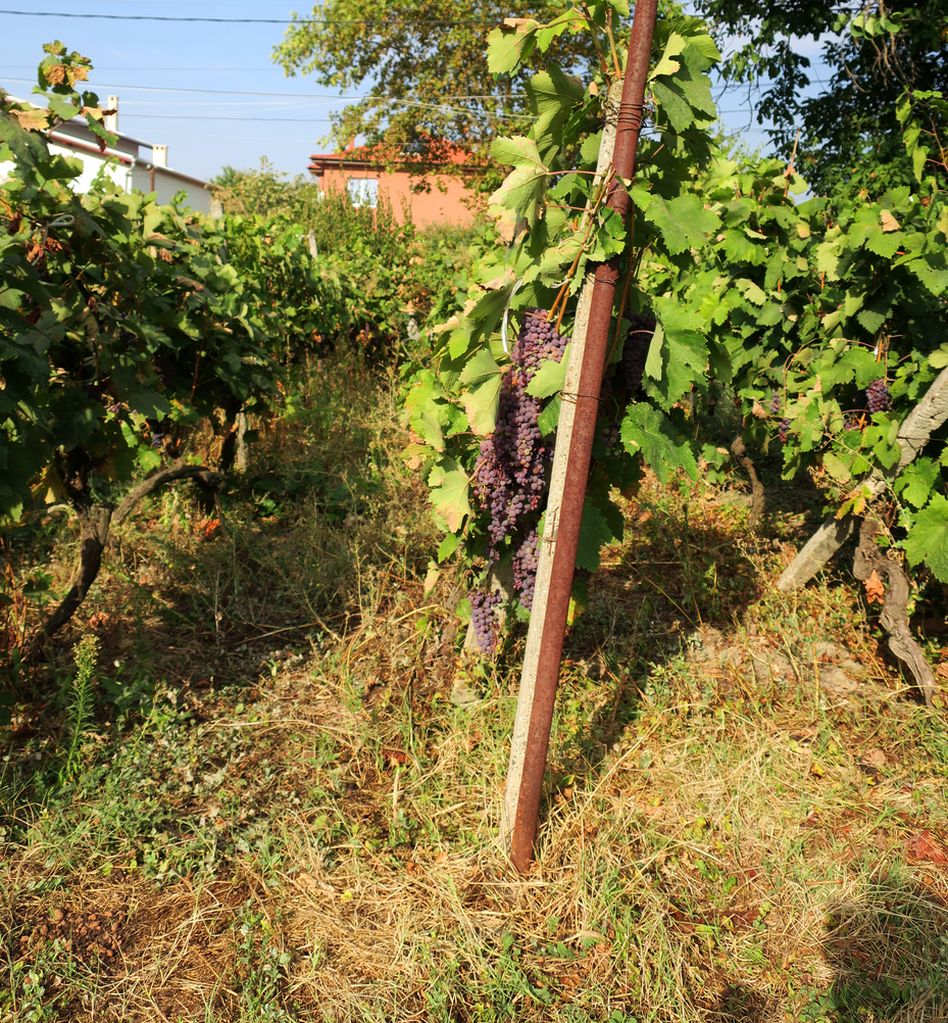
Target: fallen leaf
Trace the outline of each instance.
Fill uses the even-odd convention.
[[[888,762],[886,758],[886,754],[881,750],[869,750],[860,762],[865,764],[868,767],[872,767],[876,770],[882,770]]]
[[[931,863],[937,866],[948,866],[948,854],[930,832],[922,831],[907,843],[907,851],[912,858],[921,861]]]
[[[861,764],[875,770],[882,770],[887,763],[887,759],[883,751],[879,749],[872,749],[865,754],[861,760]]]
[[[195,531],[203,540],[208,540],[218,531],[221,525],[221,520],[217,518],[207,518],[199,521],[196,526]]]
[[[866,594],[867,602],[871,604],[876,603],[880,604],[884,602],[885,588],[883,583],[876,570],[873,570],[869,576],[864,582]]]

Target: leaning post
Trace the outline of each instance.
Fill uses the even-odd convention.
[[[555,701],[598,408],[620,268],[619,256],[599,265],[582,288],[569,353],[543,535],[539,544],[539,563],[511,745],[501,834],[515,869],[525,873],[532,861]],[[644,99],[658,0],[639,0],[635,7],[628,58],[617,115],[611,166],[614,171],[606,203],[624,217],[631,199],[623,182],[634,177],[636,152],[643,119]],[[600,171],[609,168],[600,154]]]

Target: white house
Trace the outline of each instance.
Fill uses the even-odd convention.
[[[185,192],[187,206],[199,212],[218,215],[220,210],[206,181],[168,167],[168,146],[146,142],[120,132],[118,126],[118,97],[109,96],[106,110],[113,111],[105,115],[104,126],[118,137],[113,146],[100,149],[99,140],[90,130],[84,120],[77,119],[62,123],[47,132],[51,151],[60,155],[78,158],[83,162],[83,171],[73,186],[80,192],[88,189],[93,179],[102,171],[126,192],[137,190],[156,193],[159,203],[168,203],[176,193]]]

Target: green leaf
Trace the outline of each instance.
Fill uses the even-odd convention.
[[[498,370],[496,375],[487,378],[478,384],[461,393],[460,398],[471,429],[478,436],[487,436],[495,429],[499,394],[502,384],[502,376]]]
[[[559,147],[562,143],[562,130],[575,105],[582,100],[584,93],[583,83],[578,77],[566,74],[553,65],[533,76],[527,84],[527,93],[538,115],[531,129],[531,136],[537,140],[537,145],[547,151],[552,146]]]
[[[537,210],[546,186],[546,174],[534,165],[519,166],[509,174],[502,184],[489,198],[489,206],[512,210],[530,223],[536,221]]]
[[[458,468],[455,459],[445,459],[443,463],[434,467],[429,475],[428,481],[431,491],[429,498],[431,503],[450,531],[455,532],[459,530],[465,518],[471,514],[468,480],[467,476],[462,469]]]
[[[468,361],[458,377],[459,382],[463,385],[475,385],[493,377],[499,377],[502,371],[488,347],[484,347],[478,350]]]
[[[886,321],[888,314],[888,309],[885,312],[873,309],[863,309],[857,314],[856,319],[860,324],[869,334],[874,336]]]
[[[538,418],[538,427],[544,437],[551,435],[557,428],[562,401],[560,395],[555,395],[543,409]]]
[[[545,171],[546,169],[541,158],[535,140],[522,136],[499,137],[494,140],[490,150],[491,156],[501,164],[514,167],[529,166],[536,170]]]
[[[682,61],[674,59],[683,53],[686,43],[684,37],[673,31],[669,37],[662,55],[649,75],[649,80],[663,76],[673,76],[680,70]]]
[[[658,196],[653,196],[644,214],[647,221],[655,225],[662,237],[669,253],[674,255],[699,246],[704,242],[705,235],[717,229],[719,225],[719,219],[716,213],[705,208],[701,200],[695,194],[685,194],[676,197],[669,202]]]
[[[445,445],[442,427],[443,423],[440,404],[435,400],[436,384],[433,376],[429,371],[425,371],[421,378],[411,389],[406,397],[405,404],[411,427],[426,444],[436,451],[443,451]]]
[[[822,460],[823,467],[837,482],[846,483],[850,481],[852,477],[851,471],[845,463],[837,456],[831,452],[824,452]]]
[[[539,398],[546,398],[561,391],[566,373],[568,349],[560,360],[546,359],[541,362],[526,388],[527,394]]]
[[[602,132],[601,130],[586,137],[583,142],[580,151],[581,157],[584,164],[596,165],[602,142]]]
[[[885,233],[879,227],[875,227],[866,233],[864,244],[867,249],[880,257],[888,259],[900,248],[904,241],[904,237],[901,232]]]
[[[630,454],[640,453],[662,482],[670,480],[676,470],[682,469],[695,481],[698,475],[695,457],[689,442],[677,434],[670,419],[659,410],[647,403],[639,402],[630,406],[621,425],[620,434],[624,446]]]
[[[442,563],[454,553],[458,546],[460,541],[458,536],[453,533],[449,533],[442,539],[437,552],[437,562]]]
[[[917,459],[904,470],[894,484],[895,490],[903,499],[916,508],[922,508],[928,500],[936,483],[940,477],[940,466],[932,459],[924,457]]]
[[[584,505],[576,561],[577,568],[595,572],[599,567],[602,548],[618,539],[603,512],[591,498],[587,497]]]
[[[487,36],[487,47],[488,70],[493,74],[513,73],[528,56],[535,42],[535,33],[539,23],[532,19],[525,19],[514,28],[506,26],[492,30]]]
[[[904,546],[908,560],[913,566],[923,562],[941,582],[948,582],[948,498],[940,494],[934,494],[928,506],[916,515],[915,520],[904,542]]]
[[[708,349],[701,316],[674,297],[660,296],[653,299],[653,309],[662,329],[661,341],[657,331],[648,354],[645,373],[656,382],[649,391],[660,398],[664,407],[669,408],[695,385],[705,381],[708,362]],[[661,375],[654,373],[659,356],[658,343],[660,343]]]

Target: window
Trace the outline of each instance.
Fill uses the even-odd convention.
[[[378,194],[379,180],[374,178],[353,178],[348,179],[347,190],[350,201],[354,207],[368,206],[375,209],[378,204]]]

